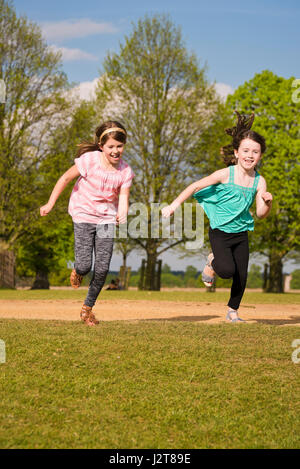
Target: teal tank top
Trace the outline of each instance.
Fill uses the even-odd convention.
[[[209,219],[211,228],[213,229],[217,228],[227,233],[235,233],[254,230],[254,221],[249,211],[254,201],[256,194],[260,174],[256,171],[254,182],[252,187],[246,187],[238,185],[234,183],[234,166],[229,166],[229,182],[225,184],[221,183],[209,186],[195,193],[193,196],[201,205]]]

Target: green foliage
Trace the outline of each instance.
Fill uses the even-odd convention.
[[[58,265],[59,269],[57,272],[52,269],[48,277],[49,278],[49,282],[51,286],[70,286],[70,279],[71,269],[68,268],[67,263],[64,259],[63,261],[60,260]]]
[[[6,83],[6,102],[0,106],[0,244],[4,247],[12,247],[15,243],[39,217],[38,209],[43,188],[43,181],[39,174],[39,168],[45,156],[48,143],[57,128],[63,126],[69,107],[64,95],[68,87],[67,79],[61,68],[60,55],[50,50],[46,42],[42,37],[40,29],[25,17],[17,17],[12,2],[0,0],[0,77]]]
[[[162,272],[161,277],[161,287],[171,287],[169,288],[176,287],[184,287],[184,283],[182,277],[172,274],[171,272],[167,273]],[[129,285],[133,287],[137,287],[139,283],[140,277],[140,275],[133,275],[130,277],[130,281]]]
[[[124,124],[128,133],[125,158],[130,164],[136,174],[131,191],[131,201],[141,202],[148,207],[153,203],[171,202],[187,184],[188,180],[194,176],[194,168],[191,163],[203,134],[216,112],[219,101],[215,93],[214,87],[209,85],[205,75],[205,68],[199,66],[196,57],[188,52],[183,42],[180,29],[173,24],[167,16],[155,15],[150,17],[146,16],[135,24],[131,33],[120,46],[119,52],[108,54],[104,62],[104,73],[99,83],[96,102],[98,115],[103,119],[115,118]],[[135,242],[146,251],[149,271],[160,253],[179,243],[183,240],[163,239],[161,233],[157,238],[136,239]],[[150,217],[149,211],[147,223]]]
[[[198,272],[198,271],[194,266],[188,265],[190,266],[187,266],[185,273],[185,278],[189,278],[190,277],[195,278],[197,276]]]
[[[171,273],[162,273],[161,278],[161,286],[164,287],[180,287],[184,286],[182,279],[182,278]]]
[[[216,111],[210,120],[207,127],[201,136],[201,140],[199,140],[193,160],[195,175],[199,179],[202,177],[207,176],[217,170],[225,167],[224,162],[220,152],[221,147],[225,145],[229,137],[225,134],[225,129],[232,126],[232,113],[230,107],[221,101],[216,107]]]
[[[130,276],[129,285],[131,287],[138,287],[140,279],[140,275],[138,274],[136,275],[132,275]]]
[[[163,264],[161,272],[164,273],[171,273],[171,267],[167,264]]]
[[[68,201],[73,184],[69,186],[61,195],[54,208],[47,217],[39,217],[37,221],[26,229],[17,244],[17,271],[19,275],[29,276],[39,272],[51,274],[50,279],[55,284],[69,285],[69,275],[67,271],[67,262],[74,259],[74,240],[72,219],[67,214]],[[74,109],[72,117],[68,124],[57,131],[55,137],[49,140],[45,157],[40,164],[38,175],[41,185],[39,205],[43,205],[49,198],[51,191],[57,180],[74,162],[76,144],[82,140],[88,139],[94,126],[95,115],[91,104],[84,102]]]
[[[299,163],[300,145],[300,106],[292,101],[292,85],[294,78],[287,79],[280,77],[270,71],[265,70],[238,88],[234,93],[228,97],[227,103],[232,110],[236,109],[240,112],[248,114],[254,111],[255,117],[253,129],[265,137],[267,146],[267,150],[261,161],[260,170],[267,182],[267,190],[273,194],[274,200],[270,215],[265,219],[256,221],[255,231],[250,236],[252,250],[268,256],[270,269],[267,291],[282,291],[282,259],[291,252],[299,250],[300,244],[300,205],[296,202],[299,197],[300,189],[300,167]]]
[[[0,5],[1,20],[0,27],[0,76],[6,83],[7,98],[6,103],[0,106],[0,244],[4,247],[13,247],[17,255],[17,273],[24,275],[31,275],[41,272],[45,276],[51,272],[58,276],[60,270],[73,256],[73,239],[71,219],[66,215],[70,186],[61,196],[54,209],[48,217],[41,219],[39,215],[39,207],[48,201],[51,190],[59,177],[73,164],[77,142],[83,139],[88,139],[96,125],[94,107],[86,102],[71,108],[71,101],[66,98],[66,92],[69,88],[65,74],[61,70],[60,55],[51,51],[42,37],[39,28],[24,17],[17,17],[11,3],[1,0]]]
[[[183,280],[183,284],[186,288],[187,287],[193,288],[198,286],[197,283],[197,279],[198,273],[197,269],[193,266],[187,266],[184,276]]]
[[[29,276],[40,270],[47,273],[52,271],[57,272],[61,269],[62,265],[65,265],[68,260],[72,259],[73,255],[72,223],[66,219],[58,225],[53,221],[45,227],[44,223],[44,219],[39,219],[35,225],[24,234],[21,240],[17,244],[18,248],[17,253],[17,273],[21,276]]]
[[[248,288],[262,288],[263,284],[263,280],[262,276],[261,267],[254,264],[252,264],[248,272],[247,287]]]
[[[60,265],[57,271],[53,269],[49,275],[49,282],[51,286],[65,286],[69,287],[70,285],[70,278],[71,270],[73,269],[68,268],[67,264],[65,260],[60,260]],[[82,281],[81,286],[88,286],[91,280],[92,274],[91,272],[84,276],[84,277]],[[113,276],[108,275],[106,283],[108,283]]]
[[[228,279],[222,279],[221,277],[217,276],[216,279],[216,284],[215,282],[216,288],[231,288],[232,282],[232,278]]]
[[[122,238],[116,237],[114,243],[114,252],[121,254],[123,261],[123,265],[126,265],[127,259],[127,258],[132,251],[137,249],[139,248],[134,240],[128,237],[126,238]],[[128,222],[130,218],[131,217],[128,217]]]
[[[292,289],[300,289],[300,269],[296,269],[292,274],[292,277],[290,287]]]

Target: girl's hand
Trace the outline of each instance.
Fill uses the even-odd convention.
[[[122,224],[126,223],[127,219],[127,214],[117,214],[116,219],[117,224],[120,225],[118,224]]]
[[[169,205],[165,207],[160,211],[162,212],[162,216],[165,218],[169,218],[174,212],[174,208],[170,205]]]
[[[40,215],[42,216],[46,216],[52,209],[53,207],[54,206],[48,203],[47,204],[41,207],[40,208]]]
[[[272,194],[268,192],[264,192],[261,196],[264,202],[268,205],[270,205],[273,199]]]

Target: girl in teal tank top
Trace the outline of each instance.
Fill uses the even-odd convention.
[[[229,179],[228,183],[221,183],[209,186],[195,193],[193,197],[200,203],[209,219],[211,228],[215,229],[217,228],[227,233],[237,233],[245,231],[253,231],[254,227],[254,221],[249,211],[255,199],[258,184],[260,176],[256,171],[252,188],[235,184],[234,180],[235,166],[229,166]]]
[[[238,315],[238,309],[246,286],[249,255],[248,232],[254,230],[254,220],[249,210],[256,199],[256,214],[258,218],[264,218],[269,214],[272,204],[272,196],[267,190],[265,179],[256,171],[256,167],[266,148],[264,137],[255,132],[250,130],[254,119],[254,113],[249,117],[238,114],[238,124],[230,129],[226,129],[226,133],[232,136],[232,143],[221,149],[227,168],[216,171],[209,176],[203,178],[190,185],[168,206],[162,209],[162,216],[168,217],[188,198],[192,196],[200,203],[209,219],[210,225],[209,236],[212,249],[212,253],[208,256],[207,262],[202,274],[202,279],[206,286],[212,286],[216,274],[223,278],[232,278],[231,295],[228,304],[229,309],[226,319],[232,322],[242,321]]]

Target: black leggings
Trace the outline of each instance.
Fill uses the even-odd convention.
[[[237,233],[226,233],[218,229],[213,229],[209,228],[209,237],[214,257],[212,262],[212,266],[217,275],[222,278],[233,278],[231,290],[231,294],[228,306],[234,310],[238,310],[246,286],[249,256],[248,231]]]

